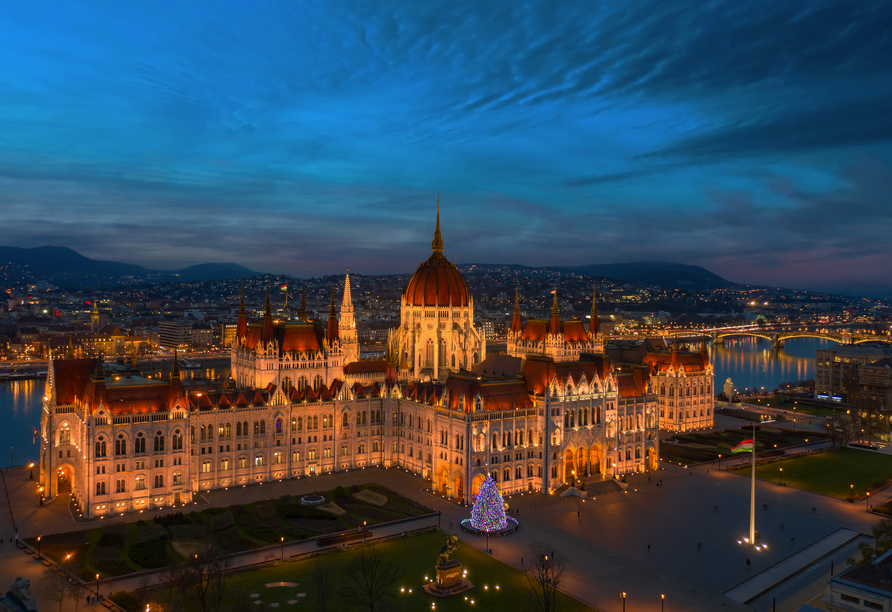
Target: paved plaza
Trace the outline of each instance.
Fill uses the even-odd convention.
[[[528,495],[509,499],[510,510],[517,513],[522,528],[513,536],[488,539],[493,556],[519,568],[531,542],[544,541],[569,559],[564,591],[605,612],[622,610],[618,592],[627,592],[626,609],[630,612],[658,609],[661,594],[666,594],[665,611],[751,610],[721,594],[757,575],[771,582],[771,575],[760,573],[822,540],[842,528],[865,534],[879,518],[864,511],[864,506],[758,481],[756,526],[769,550],[757,553],[737,544],[737,539],[747,532],[749,516],[749,479],[710,468],[684,469],[676,466],[648,475],[634,477],[628,492],[609,493],[588,501],[554,496]],[[442,527],[482,550],[487,546],[486,538],[461,532],[458,522],[469,515],[469,511],[427,493],[425,481],[399,470],[370,469],[203,494],[198,505],[223,506],[374,481],[443,513]],[[11,507],[23,538],[86,528],[99,521],[76,522],[62,498],[39,508],[26,469],[6,473],[9,501],[1,490],[0,504]],[[9,543],[0,547],[0,576],[28,575],[37,579],[42,567]],[[102,592],[137,587],[137,578],[102,583]],[[809,559],[807,552],[802,554],[803,561],[820,580],[819,563]],[[0,534],[10,536],[9,511],[4,510]],[[765,610],[764,597],[753,602],[753,607]],[[791,582],[814,588],[798,577]],[[130,516],[120,520],[133,521],[147,515]]]

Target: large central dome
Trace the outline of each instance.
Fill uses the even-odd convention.
[[[410,306],[445,306],[464,307],[468,306],[470,301],[468,289],[465,281],[453,263],[449,262],[443,255],[444,246],[440,229],[439,208],[438,208],[435,234],[432,244],[432,254],[428,260],[422,264],[411,278],[404,293],[404,298]]]

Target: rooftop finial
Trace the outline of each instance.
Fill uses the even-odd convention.
[[[432,251],[435,256],[442,256],[444,248],[444,245],[440,228],[440,217],[439,196],[438,194],[437,216],[435,233],[432,243]]]

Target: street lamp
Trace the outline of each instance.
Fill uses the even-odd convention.
[[[365,520],[363,523],[363,543],[365,543],[367,534],[367,523]]]
[[[97,600],[99,597],[99,575],[97,572],[96,577],[96,594]]]
[[[30,463],[29,464],[30,474],[29,479],[32,480],[33,480],[33,469],[34,463],[32,462]]]
[[[41,560],[41,536],[39,536],[37,537],[38,549],[38,560]]]
[[[782,476],[783,468],[779,468],[779,484],[783,484],[782,480]]]
[[[625,612],[625,607],[626,593],[622,591],[621,596],[623,607],[623,612]]]
[[[661,612],[663,612],[664,608],[665,596],[665,594],[661,594]]]
[[[719,470],[721,470],[721,461],[722,455],[720,454],[719,453],[718,458],[719,459],[718,464]]]
[[[869,510],[869,500],[870,492],[867,492],[866,503],[866,510],[870,511]]]
[[[850,484],[850,503],[853,502],[853,484]]]
[[[284,537],[282,537],[280,538],[281,544],[281,560],[284,561]]]

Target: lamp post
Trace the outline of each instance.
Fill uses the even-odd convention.
[[[99,597],[99,575],[97,572],[96,577],[96,594],[97,600]]]
[[[721,469],[721,460],[722,456],[720,453],[718,456],[718,465],[720,471]]]
[[[363,523],[363,544],[365,543],[367,535],[367,523],[365,520]]]
[[[622,608],[623,612],[625,612],[625,607],[626,593],[624,592],[621,593],[622,604]]]
[[[779,484],[781,485],[783,484],[782,480],[782,476],[783,468],[779,468]]]
[[[665,594],[661,594],[661,612],[663,612],[664,608],[665,596]]]
[[[867,492],[866,503],[866,510],[870,511],[869,510],[869,500],[870,492]]]
[[[281,546],[281,560],[284,561],[284,537],[282,537],[280,538]]]
[[[33,467],[34,465],[32,461],[31,463],[29,463],[30,474],[29,479],[32,480],[33,480]]]
[[[853,484],[850,484],[850,503],[853,502]]]
[[[40,562],[41,558],[41,536],[38,536],[37,538],[38,550],[38,559]]]

